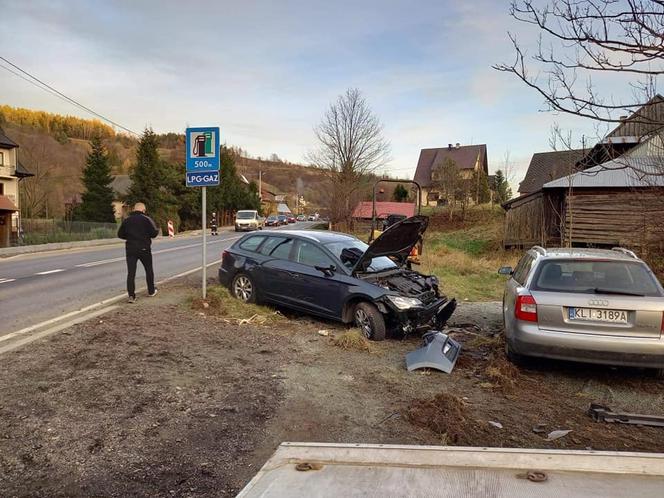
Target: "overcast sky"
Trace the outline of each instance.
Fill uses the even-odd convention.
[[[491,172],[503,166],[505,151],[510,151],[518,183],[533,152],[549,150],[550,127],[556,121],[578,133],[592,133],[592,126],[568,117],[539,112],[543,107],[542,100],[511,76],[491,69],[491,64],[512,61],[513,55],[506,31],[516,31],[523,40],[534,40],[535,35],[510,20],[507,0],[353,1],[144,1],[50,1],[0,0],[4,28],[0,32],[0,54],[75,99],[133,130],[141,131],[147,124],[159,132],[182,132],[186,126],[220,125],[223,141],[246,149],[253,155],[266,157],[273,153],[293,162],[301,161],[314,144],[313,127],[331,101],[348,87],[359,87],[382,122],[392,147],[392,160],[386,169],[394,175],[412,177],[421,148],[445,146],[449,143],[487,144]],[[86,114],[0,69],[0,103],[81,116]]]

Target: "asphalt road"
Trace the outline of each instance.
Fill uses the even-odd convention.
[[[0,260],[0,336],[62,315],[126,292],[126,266],[124,254],[124,245],[118,245],[31,254]],[[200,269],[201,263],[202,236],[169,239],[161,238],[155,240],[152,249],[156,281],[194,269]],[[244,234],[220,230],[219,236],[207,236],[207,262],[211,263],[221,259],[221,252]],[[139,262],[136,279],[137,289],[145,287],[145,275],[142,266]],[[313,224],[304,222],[288,226],[289,229],[309,228]],[[208,267],[208,276],[216,276],[217,265]]]

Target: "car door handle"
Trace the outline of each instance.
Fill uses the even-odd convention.
[[[299,279],[300,277],[301,276],[297,273],[292,272],[288,272],[289,276],[293,277],[291,278]]]

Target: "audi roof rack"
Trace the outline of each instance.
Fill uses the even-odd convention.
[[[546,249],[538,245],[534,245],[531,249],[534,250],[544,256],[548,255]]]
[[[633,251],[620,247],[613,247],[612,250],[615,251],[623,253],[635,259],[638,259],[638,257]]]

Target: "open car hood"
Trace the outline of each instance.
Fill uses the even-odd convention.
[[[397,222],[382,233],[375,239],[357,261],[353,268],[353,273],[365,271],[373,258],[383,256],[391,257],[397,261],[399,265],[403,265],[408,257],[412,249],[418,242],[426,230],[428,223],[428,217],[417,215]]]

